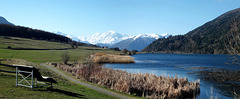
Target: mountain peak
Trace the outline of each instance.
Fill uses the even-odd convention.
[[[142,33],[144,34],[140,34],[136,36],[133,38],[134,40],[140,38],[151,38],[149,37],[157,39],[159,38],[159,35],[155,34],[148,34]]]
[[[168,33],[157,35],[159,34],[153,34],[155,33],[150,34],[142,33],[144,34],[140,34],[136,36],[133,38],[134,40],[140,38],[152,38],[157,39],[165,37],[168,37],[170,35]]]
[[[115,34],[117,32],[115,31],[111,30],[106,33],[110,33]]]
[[[15,25],[7,21],[4,17],[0,16],[0,24],[4,24],[13,25]]]
[[[166,33],[162,34],[160,34],[160,36],[165,37],[167,37],[171,35],[172,34]]]
[[[125,48],[129,50],[136,50],[140,51],[145,47],[147,46],[154,41],[160,38],[164,38],[169,36],[170,35],[163,34],[157,35],[159,34],[153,34],[155,33],[150,34],[142,33],[144,34],[140,34],[131,38],[124,40],[113,45],[112,47],[119,47],[121,50]],[[163,35],[165,36],[162,36]]]
[[[89,37],[84,37],[78,38],[82,41],[87,41],[92,44],[96,44],[100,43],[103,44],[107,44],[111,45],[123,40],[128,39],[130,36],[131,38],[131,36],[123,34],[117,33],[119,32],[113,31],[112,30],[107,32],[100,34],[102,33],[96,33]]]

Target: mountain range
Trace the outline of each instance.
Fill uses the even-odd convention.
[[[109,31],[105,33],[99,34],[101,33],[96,33],[89,37],[85,37],[81,36],[79,37],[72,35],[67,34],[60,32],[52,32],[52,33],[39,30],[35,30],[30,28],[18,26],[13,26],[15,25],[7,21],[4,17],[0,17],[0,26],[1,24],[0,31],[1,31],[0,35],[5,36],[13,36],[26,38],[43,39],[49,40],[52,41],[57,41],[62,42],[63,38],[62,40],[63,37],[65,41],[63,42],[71,41],[81,42],[85,44],[85,45],[90,44],[90,45],[93,44],[101,46],[115,47],[119,47],[122,50],[126,48],[126,49],[131,50],[136,50],[140,51],[141,50],[149,44],[158,39],[159,38],[164,38],[169,36],[169,34],[164,34],[160,35],[154,34],[140,34],[136,36],[134,36],[123,34],[113,31]],[[44,34],[44,36],[49,36],[47,37],[39,37],[39,35],[41,35]],[[62,39],[60,40],[58,40],[60,38]],[[9,30],[10,28],[10,32]]]
[[[174,53],[188,53],[209,54],[239,54],[240,50],[240,8],[233,10],[225,13],[213,20],[208,22],[201,26],[191,31],[184,35],[173,36],[166,38],[158,39],[142,50],[144,52],[153,52]]]
[[[82,37],[84,36],[78,37],[81,41],[86,41],[92,44],[101,45],[112,45],[123,40],[127,39],[132,37],[132,36],[124,34],[119,33],[114,31],[108,31],[108,32],[100,34],[101,33],[96,33],[89,37]]]
[[[166,33],[164,34],[159,35],[155,34],[140,34],[138,35],[127,39],[119,42],[111,46],[112,47],[117,47],[122,50],[126,48],[126,49],[131,50],[136,50],[140,51],[144,48],[150,44],[154,41],[160,38],[165,38],[169,36],[170,35]]]
[[[159,35],[155,34],[140,34],[136,36],[134,36],[123,34],[113,31],[107,31],[109,32],[101,33],[96,33],[89,37],[85,37],[81,36],[77,37],[78,36],[69,35],[64,33],[58,32],[54,32],[54,33],[68,37],[75,41],[79,41],[85,43],[99,45],[97,46],[117,47],[122,50],[126,48],[126,49],[131,50],[136,50],[140,51],[145,47],[151,43],[159,38],[164,38],[169,36],[171,34],[167,34],[167,33]]]
[[[0,24],[4,24],[13,25],[15,25],[7,21],[4,17],[0,16]]]
[[[123,34],[113,31],[108,31],[108,32],[100,34],[101,33],[96,33],[89,37],[80,37],[78,38],[82,41],[86,41],[92,44],[95,44],[101,46],[113,47],[117,47],[121,50],[125,49],[125,48],[129,50],[136,50],[140,51],[151,43],[159,38],[164,38],[170,36],[167,33],[159,35],[155,34],[140,34],[136,36],[134,36]]]
[[[79,37],[72,35],[67,34],[57,31],[53,31],[55,32],[51,32],[53,33],[67,37],[74,41],[81,42],[85,43],[90,44],[89,42],[83,41],[80,40]]]

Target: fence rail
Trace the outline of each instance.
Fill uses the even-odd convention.
[[[0,62],[0,66],[4,66],[14,68],[16,68],[15,71],[1,70],[0,71],[0,72],[15,73],[16,73],[16,85],[19,86],[23,86],[32,88],[37,87],[38,87],[37,84],[38,83],[42,84],[40,83],[42,82],[38,82],[41,81],[47,82],[50,84],[44,83],[46,85],[50,85],[52,88],[52,83],[58,83],[52,78],[40,76],[42,75],[40,74],[39,70],[32,66],[19,65],[15,65],[1,64]],[[28,84],[23,84],[20,82],[25,82]],[[26,79],[28,78],[32,79],[29,81]],[[35,79],[35,84],[34,81],[34,77]],[[20,77],[20,78],[18,77],[19,75]]]

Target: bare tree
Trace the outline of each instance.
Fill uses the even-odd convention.
[[[70,57],[68,53],[69,52],[64,52],[62,55],[62,62],[65,64],[67,64],[68,60],[69,62]]]
[[[126,55],[128,51],[126,48],[123,50],[124,55],[125,54]]]

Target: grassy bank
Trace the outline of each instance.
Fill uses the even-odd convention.
[[[75,49],[61,50],[50,50],[53,49],[59,49],[68,48],[72,47],[68,44],[59,43],[55,42],[49,42],[45,41],[28,39],[12,37],[6,38],[0,36],[0,57],[1,63],[10,64],[18,64],[25,65],[34,66],[38,69],[40,69],[40,73],[44,76],[52,77],[57,80],[58,84],[54,84],[54,89],[51,90],[46,88],[31,89],[23,87],[15,87],[15,74],[0,72],[0,98],[27,98],[25,99],[32,98],[40,98],[49,99],[53,98],[68,99],[77,98],[100,99],[98,98],[106,99],[110,99],[115,98],[93,90],[83,86],[75,84],[64,79],[56,73],[49,70],[44,67],[40,66],[39,63],[52,62],[61,62],[61,57],[64,52],[68,52],[70,56],[70,62],[81,62],[88,56],[93,53],[105,53],[118,54],[121,52],[116,51],[98,48],[90,47],[84,47],[80,46]],[[51,49],[49,50],[18,50],[8,49],[9,45],[12,48],[16,48],[39,49]],[[10,70],[15,71],[15,69],[8,68],[1,66],[0,67],[1,70]]]
[[[34,66],[39,69],[42,75],[54,78],[58,83],[59,84],[54,84],[53,89],[49,89],[45,87],[41,88],[31,89],[23,87],[16,87],[15,82],[16,81],[15,74],[0,72],[0,98],[12,99],[15,98],[34,99],[42,98],[45,99],[72,99],[79,98],[98,99],[115,99],[115,97],[112,97],[93,90],[83,86],[72,83],[63,78],[57,74],[39,65],[32,63],[30,63],[24,60],[11,60],[7,59],[9,60],[1,60],[1,63],[14,64],[22,64]],[[14,69],[1,66],[0,65],[0,69],[14,71]]]

